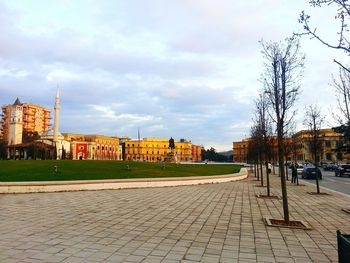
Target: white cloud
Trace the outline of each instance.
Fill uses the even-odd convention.
[[[141,128],[143,137],[186,137],[196,143],[230,150],[232,141],[241,139],[249,134],[250,122],[253,110],[253,101],[262,85],[258,80],[262,70],[262,59],[258,40],[280,40],[302,28],[297,20],[300,11],[308,7],[307,1],[301,0],[294,1],[282,0],[235,1],[225,0],[163,1],[159,0],[141,1],[78,1],[27,1],[5,0],[0,6],[0,23],[2,27],[0,38],[0,104],[9,104],[18,96],[24,100],[52,108],[56,85],[59,81],[62,91],[62,130],[70,132],[117,134],[137,134],[137,127]],[[308,56],[301,95],[295,107],[300,110],[296,120],[301,121],[305,103],[318,102],[324,108],[331,108],[335,100],[329,85],[331,73],[337,73],[336,67],[332,62],[334,57],[344,60],[342,53],[333,52],[313,40],[303,38],[302,49]],[[334,23],[330,12],[320,8],[313,12],[315,24],[330,36],[334,36]],[[321,14],[319,20],[316,16],[317,12]]]

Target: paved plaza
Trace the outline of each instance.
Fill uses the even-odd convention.
[[[253,177],[238,182],[193,186],[121,190],[5,195],[0,195],[0,262],[144,262],[276,262],[337,262],[337,254],[336,229],[350,233],[350,214],[343,212],[340,208],[350,208],[350,197],[330,192],[328,196],[310,195],[306,192],[315,190],[314,185],[294,186],[287,181],[291,219],[307,221],[314,230],[307,230],[267,227],[263,222],[262,217],[282,218],[282,204],[281,200],[258,199],[255,194],[265,194],[266,188],[257,187]],[[280,194],[279,178],[272,175],[272,193]]]

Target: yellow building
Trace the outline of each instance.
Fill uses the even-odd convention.
[[[241,141],[233,142],[233,162],[245,163],[249,161],[248,159],[249,149],[249,144],[252,143],[252,138],[246,138]],[[270,154],[270,158],[271,158],[270,162],[277,163],[278,155],[278,144],[276,135],[268,138],[269,144],[273,145],[272,146],[272,150]],[[292,160],[292,154],[290,150],[288,150],[285,154],[284,158],[287,158],[287,162],[288,161]],[[287,137],[289,138],[284,138],[284,141],[285,145],[290,145],[291,141],[291,138]],[[285,151],[286,151],[286,147],[285,146]]]
[[[320,139],[321,149],[320,153],[318,157],[318,161],[327,162],[343,162],[346,157],[344,153],[335,151],[341,143],[342,139],[342,134],[337,133],[333,131],[334,130],[330,129],[320,129]],[[293,136],[294,140],[297,145],[297,161],[301,162],[313,160],[312,154],[309,148],[309,140],[310,136],[308,130],[303,130],[298,132]]]
[[[244,163],[248,162],[247,161],[248,150],[249,144],[251,139],[249,138],[245,139],[244,139],[241,141],[233,142],[233,162]]]
[[[45,108],[34,104],[26,103],[21,103],[18,98],[13,104],[2,106],[1,132],[3,140],[6,144],[17,144],[22,142],[22,133],[25,132],[37,132],[40,136],[49,129],[50,118],[50,114],[51,110]]]
[[[169,145],[169,140],[161,138],[145,138],[141,140],[129,140],[125,142],[125,160],[139,160],[153,162],[160,161],[164,161],[165,155],[171,151],[168,147]],[[178,142],[174,140],[175,144],[174,154],[175,152],[178,161],[192,161],[192,143],[184,140],[181,140]],[[196,160],[201,159],[198,156],[198,152],[196,152]]]

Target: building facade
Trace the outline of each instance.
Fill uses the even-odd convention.
[[[342,134],[336,133],[330,128],[326,129],[321,129],[319,139],[320,149],[319,153],[317,157],[317,161],[322,162],[345,162],[350,160],[350,156],[344,153],[337,150],[342,142]],[[293,135],[291,138],[284,138],[285,142],[285,154],[284,158],[288,161],[294,160],[298,162],[302,162],[313,161],[313,157],[309,146],[310,136],[309,131],[305,130],[301,130]],[[241,141],[233,142],[233,162],[239,162],[246,163],[249,149],[249,144],[252,138],[248,138]],[[274,137],[273,144],[273,151],[275,158],[275,162],[277,162],[277,138]]]
[[[166,154],[172,152],[169,148],[169,140],[164,138],[144,138],[141,140],[129,140],[124,143],[125,147],[124,160],[136,160],[152,162],[163,161]],[[174,152],[178,162],[199,161],[201,160],[201,155],[200,146],[196,146],[189,142],[185,140],[181,140],[178,142],[174,140],[175,146]],[[192,151],[195,150],[195,152]]]
[[[342,141],[342,134],[337,133],[330,129],[321,129],[320,132],[319,142],[320,144],[320,149],[319,153],[317,157],[317,161],[324,162],[343,162],[347,160],[348,156],[342,152],[337,151],[337,148],[341,145]],[[296,150],[296,160],[299,162],[313,161],[313,157],[309,145],[310,135],[307,130],[303,130],[296,133],[293,137],[296,145],[297,145]]]
[[[99,135],[91,135],[73,134],[63,133],[64,140],[70,142],[70,158],[74,160],[122,160],[122,147],[119,143],[119,138]]]
[[[50,119],[50,110],[38,105],[26,103],[21,103],[18,98],[13,104],[2,106],[2,110],[1,131],[3,142],[7,145],[19,144],[22,143],[22,138],[23,132],[37,132],[40,136],[49,129]]]
[[[247,161],[248,150],[250,141],[250,138],[246,138],[248,139],[242,139],[244,140],[240,141],[233,142],[233,162],[242,163],[246,163]]]
[[[201,162],[202,160],[202,146],[194,145],[192,143],[192,161],[195,162]]]

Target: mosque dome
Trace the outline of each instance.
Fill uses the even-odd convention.
[[[47,138],[53,138],[54,134],[54,130],[53,129],[49,129],[49,130],[43,133],[42,137]],[[62,139],[63,135],[59,132],[58,131],[58,135],[59,139],[61,137]]]

